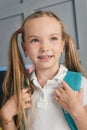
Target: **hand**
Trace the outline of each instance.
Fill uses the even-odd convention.
[[[5,119],[10,121],[11,119],[12,121],[12,117],[17,114],[17,103],[16,94],[14,94],[3,106],[1,109],[0,114],[2,119]]]
[[[15,93],[3,106],[1,109],[0,114],[2,119],[8,120],[8,121],[12,120],[13,116],[14,116],[18,113],[17,108],[17,98]],[[31,95],[29,93],[28,89],[22,89],[20,93],[21,93],[22,99],[22,104],[24,108],[25,109],[31,107]]]
[[[65,110],[73,115],[75,111],[76,113],[78,110],[79,109],[83,107],[82,105],[83,97],[83,89],[82,89],[79,91],[73,91],[68,85],[68,84],[63,81],[62,81],[60,85],[56,88],[55,95],[56,102],[61,105],[61,108],[62,106]]]
[[[28,88],[26,89],[22,89],[21,93],[22,97],[22,104],[24,109],[29,108],[32,106],[31,98],[31,94],[29,93],[29,89]]]

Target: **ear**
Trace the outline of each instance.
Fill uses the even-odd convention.
[[[26,46],[24,42],[22,40],[21,45],[24,52],[26,58],[28,56]]]

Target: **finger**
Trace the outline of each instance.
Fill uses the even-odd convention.
[[[79,94],[83,94],[83,89],[82,87],[79,91]]]
[[[26,94],[22,97],[24,102],[32,101],[31,100],[31,96],[28,94]]]
[[[30,91],[29,90],[28,88],[24,89],[21,90],[22,94]]]
[[[64,92],[64,88],[63,88],[62,84],[58,84],[60,85],[56,88],[61,94]]]
[[[84,94],[83,88],[81,88],[78,92],[78,94],[81,95],[79,96],[83,98],[83,94]]]
[[[54,96],[60,98],[61,94],[57,88],[55,91],[56,96]]]
[[[22,97],[25,98],[29,98],[27,97],[31,98],[31,95],[28,93],[23,93]]]
[[[32,103],[30,102],[26,102],[24,105],[24,109],[32,107]]]
[[[61,84],[62,85],[64,90],[72,90],[68,84],[64,81],[62,81]]]
[[[55,96],[55,101],[61,106],[63,105],[63,101],[62,103],[60,97]]]
[[[31,107],[32,103],[32,101],[30,100],[26,100],[22,102],[22,104],[24,108]]]
[[[21,93],[23,100],[25,98],[29,98],[27,97],[31,98],[31,93],[29,93],[28,89],[23,89]]]

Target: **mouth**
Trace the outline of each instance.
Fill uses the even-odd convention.
[[[37,57],[42,60],[47,60],[52,58],[54,56],[52,55],[42,55]]]

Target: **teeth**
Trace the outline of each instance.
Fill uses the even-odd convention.
[[[53,56],[39,56],[39,58],[51,58]]]

